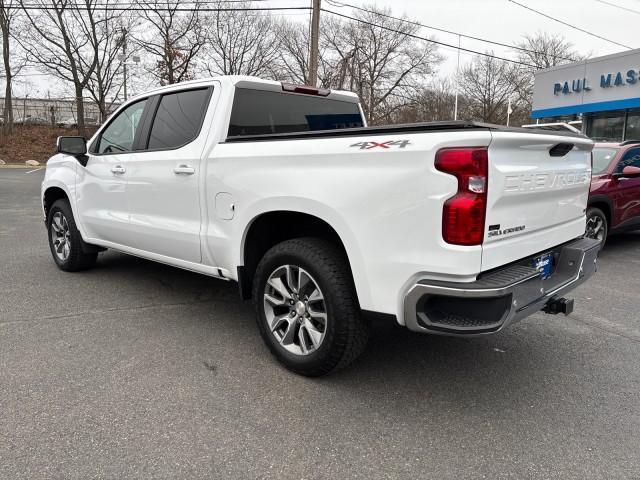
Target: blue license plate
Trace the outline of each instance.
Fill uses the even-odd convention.
[[[532,261],[533,267],[540,271],[542,279],[545,279],[552,275],[553,267],[553,262],[554,258],[552,253],[547,253],[533,259]]]

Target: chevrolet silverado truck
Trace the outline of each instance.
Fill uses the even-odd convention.
[[[591,169],[592,142],[580,134],[536,131],[462,121],[367,127],[356,95],[240,76],[227,76],[162,87],[124,103],[88,142],[83,137],[59,137],[56,154],[48,161],[42,189],[42,205],[52,258],[63,271],[77,271],[94,266],[99,252],[110,249],[237,283],[242,298],[254,300],[259,330],[271,353],[291,371],[317,377],[348,365],[365,349],[372,317],[393,320],[415,332],[464,336],[491,334],[538,311],[569,314],[574,302],[563,296],[595,273],[599,240],[583,238]]]

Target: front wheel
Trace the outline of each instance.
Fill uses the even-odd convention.
[[[278,361],[296,373],[308,376],[319,376],[347,366],[357,358],[365,348],[369,334],[369,326],[362,317],[347,260],[343,252],[331,243],[316,238],[301,238],[282,242],[268,251],[258,265],[254,279],[253,296],[256,307],[257,321],[262,338]]]
[[[97,251],[83,241],[80,233],[77,228],[69,202],[65,199],[60,199],[53,204],[48,212],[47,221],[48,236],[50,249],[55,262],[60,269],[66,271],[76,271],[86,269],[91,267],[95,264],[97,257]]]
[[[608,226],[607,219],[603,211],[595,207],[590,207],[587,211],[585,237],[600,240],[601,244],[599,249],[603,249],[608,233]]]

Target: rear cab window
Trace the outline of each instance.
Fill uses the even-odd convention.
[[[364,127],[360,110],[357,103],[310,95],[243,88],[236,87],[228,132],[228,136],[247,136],[338,129]]]

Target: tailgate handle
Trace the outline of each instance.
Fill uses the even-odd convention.
[[[574,143],[558,143],[549,150],[550,157],[562,157],[571,151],[574,147]]]

